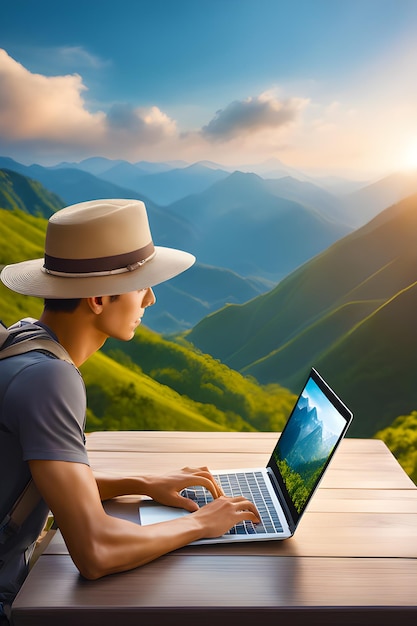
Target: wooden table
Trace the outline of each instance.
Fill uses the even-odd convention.
[[[415,624],[417,619],[417,489],[382,442],[377,440],[344,439],[294,536],[285,541],[213,546],[190,546],[171,553],[143,567],[92,582],[81,578],[71,560],[59,532],[33,568],[15,601],[13,613],[14,626],[124,625],[143,624],[148,616],[154,626],[176,624],[199,626],[229,624],[250,625],[260,616],[269,624],[278,624],[289,618],[292,624],[325,625]],[[188,465],[208,464],[211,469],[266,465],[277,436],[273,433],[106,432],[88,435],[88,446],[93,469],[125,475],[165,471]],[[137,500],[125,498],[112,503],[111,513],[127,517],[136,516]]]

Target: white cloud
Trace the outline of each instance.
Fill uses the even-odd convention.
[[[0,50],[0,136],[8,141],[33,140],[39,139],[55,141],[61,138],[77,138],[82,140],[87,130],[90,137],[99,134],[103,116],[101,113],[91,114],[83,107],[82,93],[86,90],[79,75],[48,77],[31,73],[7,55],[6,51]]]
[[[124,152],[127,159],[141,143],[149,145],[160,142],[166,137],[171,137],[176,131],[175,122],[156,107],[136,108],[125,105],[114,105],[108,113],[101,111],[92,113],[87,109],[83,96],[87,88],[78,74],[49,77],[30,72],[0,49],[0,141],[4,147],[12,146],[16,149],[20,144],[26,148],[31,144],[34,151],[38,142],[42,147],[42,152],[46,151],[49,144],[51,152],[56,153],[59,149],[73,151],[78,148],[81,154],[86,152],[113,155]]]

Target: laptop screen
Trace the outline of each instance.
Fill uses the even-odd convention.
[[[297,524],[320,480],[338,444],[344,435],[352,418],[352,414],[313,368],[272,454],[269,464],[278,480],[295,525]]]

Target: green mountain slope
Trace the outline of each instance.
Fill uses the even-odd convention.
[[[417,260],[415,237],[417,229],[417,196],[413,196],[385,211],[367,225],[341,240],[291,274],[272,291],[242,306],[229,306],[203,320],[187,335],[187,339],[202,350],[244,373],[254,375],[262,383],[277,382],[296,391],[311,365],[316,365],[357,415],[350,430],[351,435],[369,436],[388,425],[399,415],[408,413],[417,407],[417,386],[411,381],[417,370],[414,357],[416,334],[413,325],[413,317],[417,312],[417,304],[414,300]]]
[[[168,387],[153,381],[150,377],[122,365],[101,353],[96,353],[81,368],[87,389],[88,406],[87,421],[87,431],[96,430],[171,430],[214,431],[230,430],[228,423],[217,424],[200,413],[198,406],[186,399]]]
[[[387,426],[399,415],[409,413],[417,407],[417,387],[415,383],[417,370],[417,335],[415,331],[415,320],[417,309],[417,282],[401,291],[364,319],[319,359],[318,363],[324,374],[331,374],[334,383],[348,403],[356,407],[357,416],[355,432],[361,433],[366,428],[367,432],[374,432]]]
[[[0,268],[6,264],[30,258],[40,258],[43,254],[46,223],[44,219],[32,216],[19,210],[11,211],[0,209]],[[36,298],[31,298],[12,293],[0,283],[0,317],[5,323],[10,324],[23,317],[30,316],[36,317],[40,315],[42,308],[42,302]]]
[[[63,207],[65,203],[55,194],[48,191],[37,181],[26,177],[14,171],[6,169],[0,169],[0,207],[8,210],[19,209],[34,215],[48,218],[57,210]]]
[[[229,426],[236,430],[281,430],[295,400],[295,395],[278,385],[272,384],[262,387],[253,378],[244,376],[220,363],[208,355],[195,352],[189,344],[181,345],[165,339],[142,326],[132,341],[125,343],[108,339],[102,351],[128,367],[137,366],[153,379],[200,404],[201,412],[215,421],[227,419]]]

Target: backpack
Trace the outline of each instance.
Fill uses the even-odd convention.
[[[33,318],[26,318],[7,329],[0,320],[0,359],[35,350],[49,353],[74,365],[72,359],[64,348],[50,336],[48,332],[36,324]],[[22,493],[15,502],[12,507],[0,523],[0,544],[4,545],[10,537],[14,536],[41,500],[41,496],[31,478]]]
[[[0,320],[0,359],[35,350],[51,353],[58,358],[73,364],[73,361],[67,352],[58,342],[51,338],[48,332],[36,324],[34,318],[26,318],[9,328],[6,328]]]

